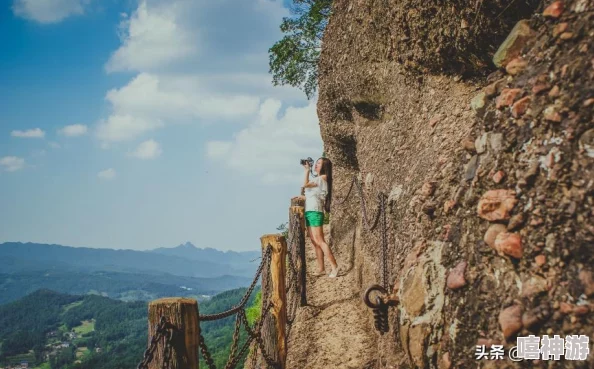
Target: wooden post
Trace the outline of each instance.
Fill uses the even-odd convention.
[[[300,306],[307,306],[306,289],[306,270],[305,243],[304,206],[291,206],[289,214],[289,230],[298,229],[298,234],[294,235],[290,234],[288,238],[293,240],[293,245],[290,244],[292,256],[291,254],[292,260],[299,260],[296,265],[298,276],[297,275],[300,287]],[[292,223],[299,222],[299,226],[297,227]],[[293,257],[295,254],[297,257]]]
[[[274,322],[275,338],[271,337],[270,343],[276,345],[276,347],[267,347],[269,355],[277,359],[281,369],[284,369],[286,365],[286,335],[287,313],[287,303],[285,286],[287,246],[285,237],[279,234],[269,234],[261,237],[261,242],[263,254],[266,250],[269,244],[272,246],[272,256],[269,271],[271,279],[270,285],[264,282],[268,277],[264,273],[262,276],[262,286],[263,302],[265,294],[269,294],[272,305],[272,314],[274,318]]]
[[[291,206],[300,206],[304,207],[305,205],[305,200],[303,196],[299,196],[291,198]]]
[[[199,369],[198,357],[199,341],[198,305],[196,300],[184,298],[163,298],[150,303],[148,308],[149,326],[149,345],[151,337],[155,334],[155,328],[159,323],[162,315],[174,326],[179,329],[173,337],[173,348],[170,361],[169,368],[174,369]],[[164,352],[164,346],[161,341],[158,346],[153,359],[147,368],[152,369],[162,369]]]

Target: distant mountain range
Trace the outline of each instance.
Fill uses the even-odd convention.
[[[171,296],[193,296],[203,294],[209,295],[226,290],[249,285],[259,263],[260,251],[239,252],[229,251],[225,252],[211,248],[198,248],[189,242],[172,248],[162,248],[146,251],[83,248],[44,244],[7,242],[0,245],[0,304],[12,301],[40,288],[49,288],[63,293],[78,294],[94,293],[122,300],[149,300],[160,297]]]

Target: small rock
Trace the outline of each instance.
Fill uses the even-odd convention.
[[[483,115],[485,111],[486,101],[486,94],[485,92],[481,92],[478,94],[471,100],[470,105],[471,109],[478,115],[481,116]]]
[[[528,66],[528,62],[522,58],[518,57],[513,59],[507,64],[505,68],[507,73],[511,75],[516,75],[522,72]]]
[[[464,273],[467,265],[467,261],[461,261],[456,267],[451,270],[447,278],[447,287],[454,290],[462,287],[466,285],[466,281],[464,277]]]
[[[522,91],[521,89],[504,89],[498,97],[497,96],[496,103],[496,108],[499,109],[503,107],[510,106],[511,106],[518,96]]]
[[[486,192],[479,201],[477,208],[478,215],[482,218],[491,221],[493,221],[509,219],[510,215],[509,213],[518,201],[515,197],[515,190],[503,190],[491,190]]]
[[[511,217],[507,227],[507,230],[512,231],[522,226],[525,220],[525,217],[523,213],[519,213]]]
[[[513,305],[501,311],[499,315],[499,323],[502,329],[504,337],[507,339],[513,336],[521,330],[523,326],[521,316],[522,318],[522,307],[518,305]]]
[[[583,106],[586,107],[590,106],[590,105],[594,104],[594,98],[590,98],[588,99],[583,102]]]
[[[555,18],[559,18],[563,12],[564,10],[564,5],[562,1],[555,1],[544,10],[542,14],[545,17]]]
[[[519,55],[526,44],[535,36],[535,32],[530,27],[528,20],[521,20],[516,24],[507,37],[497,50],[493,57],[493,62],[497,68],[503,67],[511,60]]]
[[[559,96],[560,88],[556,85],[549,91],[548,96],[552,98],[557,97]]]
[[[526,111],[531,101],[531,96],[527,96],[517,101],[513,104],[511,112],[512,112],[512,117],[517,118],[523,115]]]
[[[559,38],[563,40],[568,40],[572,38],[573,38],[573,33],[571,32],[565,32],[561,34]]]
[[[579,278],[582,283],[584,287],[584,292],[586,296],[591,297],[594,293],[594,277],[591,271],[585,270],[581,270],[579,273]]]
[[[500,92],[501,87],[505,84],[506,78],[501,78],[503,79],[498,80],[484,88],[484,92],[486,97],[492,97],[496,95]]]
[[[521,297],[531,297],[548,290],[547,285],[547,281],[543,277],[537,276],[533,276],[522,284],[522,288]]]
[[[427,182],[425,183],[424,183],[421,189],[421,194],[426,197],[427,197],[431,196],[434,192],[436,187],[436,183],[434,182]]]
[[[559,308],[559,310],[561,313],[566,315],[572,313],[574,309],[574,306],[570,304],[565,302],[561,302]]]
[[[505,173],[504,172],[500,170],[495,173],[492,178],[494,182],[498,184],[502,182],[502,181],[505,177]]]
[[[475,151],[479,154],[481,154],[485,152],[487,147],[488,136],[487,132],[480,137],[475,140]]]
[[[541,217],[535,216],[534,215],[530,221],[530,225],[533,226],[538,226],[544,223],[544,221]]]
[[[503,134],[501,133],[495,133],[489,132],[487,135],[490,149],[495,153],[498,153],[503,150]]]
[[[577,316],[583,316],[588,314],[590,310],[588,306],[586,305],[578,305],[580,306],[576,306],[573,310],[573,313]]]
[[[430,126],[433,127],[442,119],[442,116],[438,114],[432,117],[429,122]]]
[[[491,224],[485,233],[484,237],[483,238],[484,242],[492,248],[495,249],[495,240],[499,234],[507,231],[506,227],[502,224],[500,224],[494,223],[496,224]]]
[[[442,366],[440,366],[440,369],[450,369],[451,367],[451,362],[448,351],[442,355]]]
[[[580,136],[579,141],[579,146],[580,150],[584,152],[586,156],[591,157],[589,158],[594,158],[594,129],[589,129]]]
[[[521,259],[523,252],[521,237],[517,233],[502,232],[497,235],[494,246],[497,251],[504,254],[511,256],[517,259]]]
[[[549,106],[544,110],[543,115],[544,119],[555,122],[561,122],[562,119],[560,115],[556,110],[554,106]]]
[[[475,152],[476,150],[474,141],[470,138],[464,138],[461,142],[461,146],[467,151],[471,153]]]
[[[537,94],[543,91],[550,89],[550,85],[548,83],[544,82],[537,82],[532,88],[532,93]]]
[[[556,37],[561,34],[567,30],[568,24],[567,22],[563,22],[556,25],[553,30],[553,37]]]
[[[465,172],[465,179],[466,181],[470,181],[475,177],[479,164],[479,159],[478,155],[474,155],[470,160],[466,167]]]
[[[445,214],[449,214],[450,211],[455,207],[456,203],[456,201],[452,200],[446,200],[444,204],[444,210]]]
[[[546,264],[546,256],[541,254],[535,257],[535,262],[537,266],[541,267]]]

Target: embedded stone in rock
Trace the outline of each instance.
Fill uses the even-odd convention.
[[[451,270],[447,278],[447,287],[451,289],[458,289],[466,285],[466,281],[464,277],[464,273],[467,265],[467,261],[461,261],[456,267]]]
[[[392,189],[388,197],[388,203],[390,203],[394,202],[398,200],[402,194],[403,190],[402,185],[395,185]]]
[[[471,153],[476,151],[475,145],[473,140],[470,138],[466,138],[461,141],[461,145],[466,151],[471,152]]]
[[[531,101],[531,96],[527,96],[517,101],[513,104],[511,112],[512,112],[512,117],[517,118],[523,115],[526,111]]]
[[[478,154],[481,154],[485,152],[487,148],[488,133],[486,133],[479,137],[475,140],[475,149]]]
[[[522,288],[521,297],[531,297],[536,295],[542,292],[546,292],[548,290],[547,281],[542,277],[534,275],[536,276],[533,276],[522,284]]]
[[[495,249],[500,252],[518,259],[522,258],[523,252],[521,237],[515,233],[503,232],[498,234],[495,240]]]
[[[479,159],[478,155],[474,155],[470,160],[468,164],[467,165],[465,172],[465,180],[470,181],[475,177],[479,164]]]
[[[593,158],[594,158],[594,129],[590,129],[582,134],[579,139],[579,147],[588,157]]]
[[[510,212],[518,201],[515,197],[515,190],[508,190],[502,189],[500,190],[489,190],[483,195],[479,201],[477,208],[478,215],[482,218],[491,221],[504,220],[510,218]]]
[[[541,254],[542,255],[537,255],[535,258],[535,262],[537,266],[541,267],[542,266],[546,263],[546,256]]]
[[[486,94],[485,92],[481,92],[475,96],[471,101],[470,106],[473,111],[478,115],[481,116],[483,115],[485,111],[486,101]]]
[[[428,182],[424,183],[421,189],[421,193],[422,195],[427,197],[432,195],[434,193],[436,185],[434,182]]]
[[[557,109],[553,106],[548,106],[543,112],[543,116],[545,120],[556,122],[560,122],[562,119],[560,115],[556,110]]]
[[[500,170],[495,173],[492,178],[493,178],[493,181],[498,184],[504,179],[505,175],[505,173],[504,172]]]
[[[556,37],[566,31],[568,27],[568,23],[567,22],[563,22],[556,25],[553,30],[553,37]]]
[[[522,318],[522,307],[518,305],[514,305],[502,310],[499,315],[499,323],[503,332],[504,337],[507,339],[513,336],[521,330],[523,326],[521,316]]]
[[[429,123],[431,127],[434,127],[439,121],[443,119],[441,115],[440,116],[439,114],[434,116],[430,119]]]
[[[491,133],[491,131],[488,135],[488,141],[490,149],[496,154],[503,150],[503,134],[501,133]]]
[[[516,75],[522,72],[528,66],[528,62],[522,58],[518,57],[513,59],[507,64],[505,68],[507,73],[511,75]]]
[[[503,78],[499,80],[498,80],[484,88],[485,96],[488,97],[492,97],[499,93],[502,86],[505,84],[506,80],[507,79]]]
[[[511,218],[508,224],[507,229],[511,231],[516,229],[523,225],[524,221],[525,221],[525,217],[523,213],[519,213],[511,217]]]
[[[548,96],[554,98],[554,97],[558,97],[560,93],[560,87],[559,89],[558,85],[556,85],[552,87],[548,94]]]
[[[454,200],[446,200],[444,204],[444,210],[445,214],[448,214],[455,206],[456,205],[456,201]]]
[[[564,5],[562,1],[555,1],[544,10],[542,14],[543,16],[553,18],[559,18],[563,12],[564,10]]]
[[[584,287],[584,293],[589,297],[593,295],[594,295],[594,277],[592,271],[582,270],[579,273],[579,278],[582,283]]]
[[[501,94],[497,97],[496,102],[496,108],[499,109],[503,107],[510,106],[511,106],[518,96],[522,91],[522,90],[517,88],[515,89],[506,89],[502,90]]]
[[[493,57],[493,63],[499,68],[503,67],[514,58],[520,55],[521,52],[525,45],[535,36],[535,32],[530,27],[528,20],[520,20],[514,27],[503,43],[502,43]]]
[[[483,239],[485,243],[494,249],[495,247],[495,240],[497,236],[498,235],[503,232],[506,232],[507,230],[506,226],[502,224],[491,224],[487,230],[485,234]]]
[[[407,312],[409,314],[415,316],[419,315],[423,310],[425,306],[425,301],[426,293],[423,280],[424,275],[422,267],[417,266],[412,272],[412,275],[409,274],[405,279],[400,290],[401,294],[400,300],[403,307]]]

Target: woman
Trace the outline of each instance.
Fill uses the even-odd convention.
[[[324,210],[329,213],[332,193],[332,165],[330,160],[326,158],[319,158],[316,163],[314,169],[319,175],[311,181],[309,181],[310,166],[308,162],[304,163],[305,171],[304,185],[301,192],[305,195],[305,221],[309,236],[313,244],[315,249],[318,267],[318,275],[325,275],[324,258],[325,254],[333,268],[329,276],[332,278],[337,277],[339,269],[331,250],[324,238],[323,228],[324,218]]]

